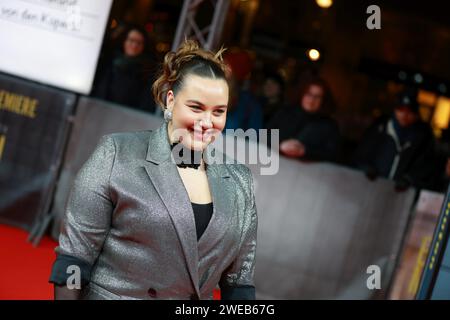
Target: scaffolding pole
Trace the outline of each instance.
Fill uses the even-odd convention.
[[[219,43],[229,6],[231,0],[184,0],[174,39],[172,46],[172,51],[176,50],[185,38],[197,40],[199,42],[200,46],[207,50],[216,49]],[[211,23],[202,29],[198,25],[195,19],[199,6],[206,1],[211,1],[213,8]]]

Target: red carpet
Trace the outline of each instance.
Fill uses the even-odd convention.
[[[27,242],[28,234],[26,231],[0,224],[0,300],[7,300],[17,299],[26,300],[38,300],[53,299],[53,287],[48,282],[52,264],[56,256],[54,252],[57,243],[48,237],[43,238],[38,247],[33,247],[31,243]]]
[[[51,271],[51,267],[56,256],[53,249],[58,245],[54,240],[48,237],[43,238],[38,247],[34,247],[27,241],[28,233],[20,229],[0,224],[0,300],[40,300],[53,299],[53,286],[47,282]],[[220,299],[220,290],[214,290],[214,299]]]

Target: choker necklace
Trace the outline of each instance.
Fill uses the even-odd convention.
[[[172,153],[175,159],[176,165],[181,168],[191,168],[198,169],[200,166],[199,160],[200,162],[202,158],[202,151],[196,151],[186,147],[180,143],[179,142],[175,142],[175,143],[170,144],[170,146]],[[189,154],[189,156],[186,162],[184,161],[185,154]],[[177,150],[173,150],[177,145],[181,145],[181,149],[179,146]],[[176,151],[178,151],[178,155],[177,153]],[[197,159],[197,164],[196,162]]]

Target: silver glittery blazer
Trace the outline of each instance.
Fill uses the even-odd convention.
[[[217,285],[222,289],[237,286],[254,286],[253,277],[254,273],[257,229],[257,212],[255,204],[253,180],[250,170],[242,164],[209,164],[206,171],[213,201],[213,215],[203,235],[197,243],[194,215],[190,200],[172,157],[167,131],[167,123],[155,130],[111,134],[103,136],[95,150],[77,174],[69,197],[59,240],[59,246],[54,250],[59,254],[69,255],[87,262],[92,266],[90,282],[83,291],[84,299],[212,299],[212,294]]]

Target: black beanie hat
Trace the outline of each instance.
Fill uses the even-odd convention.
[[[414,88],[408,88],[400,93],[398,97],[398,101],[396,107],[396,108],[403,107],[407,107],[412,111],[415,113],[419,113],[419,105],[417,101],[418,91]]]

